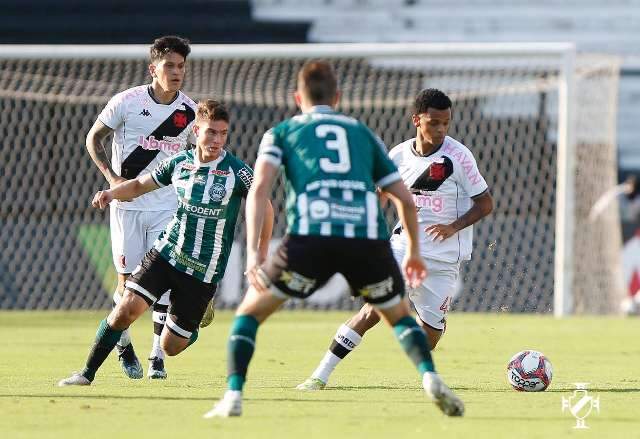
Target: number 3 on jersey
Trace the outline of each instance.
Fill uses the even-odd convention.
[[[335,135],[335,140],[326,139],[325,143],[326,149],[335,150],[338,154],[338,161],[334,162],[327,158],[321,158],[319,162],[320,168],[327,173],[348,173],[351,167],[348,143],[346,131],[342,126],[323,124],[317,126],[315,132],[317,137],[321,139],[325,139],[329,133]]]

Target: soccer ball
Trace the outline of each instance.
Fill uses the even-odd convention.
[[[518,391],[536,392],[545,390],[551,382],[552,378],[552,367],[551,363],[541,352],[530,350],[525,350],[514,355],[509,362],[507,368],[507,379],[513,388]]]

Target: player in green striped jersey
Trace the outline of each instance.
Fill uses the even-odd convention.
[[[289,298],[307,298],[338,271],[347,279],[354,295],[363,297],[393,329],[400,343],[421,374],[424,389],[443,412],[450,416],[462,416],[464,404],[444,383],[435,370],[425,333],[410,316],[408,303],[404,298],[404,281],[388,241],[389,235],[376,194],[377,187],[394,202],[407,237],[407,249],[402,268],[410,286],[417,286],[427,274],[419,250],[416,210],[413,200],[381,141],[363,124],[334,110],[338,100],[337,80],[330,63],[317,60],[305,63],[298,75],[296,101],[303,113],[281,123],[264,135],[256,164],[255,181],[247,198],[247,275],[251,286],[237,310],[228,343],[228,388],[223,397],[205,417],[239,416],[242,412],[242,392],[249,364],[253,354],[258,326]],[[287,233],[276,253],[263,264],[258,255],[259,232],[262,227],[269,193],[281,165],[284,171],[287,195]]]
[[[207,100],[198,105],[194,131],[196,135],[196,149],[184,151],[164,161],[151,173],[120,184],[110,190],[97,192],[93,201],[94,207],[104,208],[114,199],[132,199],[163,186],[172,185],[178,197],[178,209],[172,220],[125,284],[126,288],[123,298],[106,318],[100,324],[84,370],[60,381],[58,385],[90,385],[98,369],[114,347],[122,332],[167,290],[171,289],[169,314],[161,338],[161,345],[167,356],[177,355],[197,339],[197,329],[208,303],[215,295],[217,284],[223,277],[233,240],[236,222],[242,198],[246,196],[252,183],[253,172],[247,165],[224,149],[228,135],[229,117],[225,106],[213,100]],[[264,260],[272,232],[273,212],[271,205],[266,203],[267,218],[260,232],[259,260]]]

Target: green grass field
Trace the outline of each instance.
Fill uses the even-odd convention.
[[[105,312],[1,312],[0,317],[0,438],[180,438],[396,438],[415,437],[518,438],[595,437],[599,438],[640,437],[640,319],[576,318],[555,321],[552,317],[499,314],[451,314],[449,330],[435,353],[436,364],[449,385],[465,400],[467,411],[465,418],[445,418],[425,397],[417,374],[388,329],[380,325],[367,335],[364,342],[337,370],[327,390],[304,394],[292,388],[309,374],[324,353],[339,323],[348,318],[346,313],[281,312],[273,317],[258,333],[258,349],[252,363],[245,393],[244,414],[242,418],[205,420],[201,417],[223,393],[226,367],[226,338],[233,314],[219,311],[213,324],[202,331],[198,342],[178,357],[167,359],[168,381],[127,380],[121,372],[114,355],[108,359],[90,388],[57,388],[57,380],[82,367],[97,324]],[[554,381],[545,393],[522,393],[511,390],[505,379],[505,365],[512,354],[527,347],[543,351],[554,363]],[[569,412],[561,413],[561,397],[571,397],[574,382],[590,382],[590,393],[600,397],[601,411],[587,417],[588,430],[574,430],[575,420]],[[151,343],[151,319],[147,315],[131,328],[139,357],[145,358]]]

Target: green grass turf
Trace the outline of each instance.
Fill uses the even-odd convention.
[[[463,419],[445,418],[424,396],[417,374],[388,329],[380,325],[367,335],[363,344],[340,365],[325,391],[304,394],[292,388],[308,376],[324,353],[339,323],[348,318],[346,313],[304,312],[280,312],[261,328],[245,394],[244,413],[242,418],[205,420],[201,417],[223,393],[225,380],[226,338],[233,314],[219,311],[213,324],[202,331],[199,341],[182,355],[167,360],[168,381],[128,380],[122,374],[114,355],[108,359],[90,388],[57,388],[55,382],[83,366],[96,327],[104,312],[1,312],[0,317],[0,438],[179,438],[380,438],[453,437],[476,438],[640,437],[640,319],[576,318],[555,321],[552,317],[499,314],[451,314],[448,332],[435,353],[436,364],[447,382],[466,401],[467,413]],[[527,347],[542,350],[552,361],[555,374],[551,387],[543,393],[522,393],[511,390],[505,380],[505,365],[512,354]],[[561,399],[572,395],[573,382],[590,382],[591,393],[600,397],[601,411],[586,418],[590,430],[574,431],[575,419],[568,413],[561,413]],[[139,357],[146,358],[151,338],[150,318],[146,315],[131,328]]]

